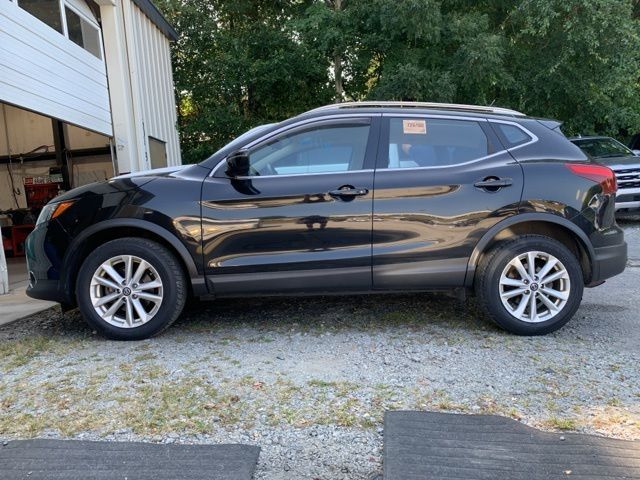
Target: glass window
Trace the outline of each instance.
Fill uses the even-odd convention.
[[[496,128],[501,139],[507,148],[511,148],[515,146],[520,145],[527,142],[532,138],[521,129],[516,126],[507,124],[497,123],[493,123],[494,127]]]
[[[63,33],[61,17],[60,4],[59,0],[19,0],[19,6],[37,18],[57,31]]]
[[[100,45],[100,35],[98,29],[92,25],[75,12],[67,7],[65,7],[65,11],[68,35],[69,39],[91,53],[98,58],[101,58]]]
[[[258,147],[249,153],[250,170],[252,175],[276,175],[305,174],[359,170],[363,168],[369,131],[369,125],[359,124],[339,124],[312,128],[281,136]]]
[[[162,141],[152,137],[148,137],[149,143],[149,154],[151,166],[153,168],[162,168],[167,166],[166,143]]]
[[[611,158],[623,156],[634,156],[633,152],[615,139],[607,137],[603,137],[601,138],[592,138],[572,140],[572,142],[593,158]]]
[[[408,168],[455,165],[477,159],[488,155],[489,147],[487,137],[478,122],[472,121],[428,118],[391,118],[390,123],[390,130],[388,168]]]

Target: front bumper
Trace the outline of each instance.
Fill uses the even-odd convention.
[[[27,238],[25,244],[27,267],[29,275],[29,284],[25,293],[32,298],[63,303],[71,303],[68,293],[63,290],[60,280],[60,273],[62,264],[60,256],[60,246],[55,244],[59,242],[65,243],[69,241],[66,234],[55,220],[37,226]]]
[[[615,206],[616,212],[620,211],[631,210],[636,210],[640,209],[640,188],[620,188],[617,193],[616,198]]]
[[[627,245],[624,241],[620,244],[611,245],[595,248],[595,255],[592,268],[592,276],[590,285],[596,285],[601,283],[605,280],[623,272],[626,267],[627,261]]]

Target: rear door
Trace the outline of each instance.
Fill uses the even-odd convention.
[[[373,213],[373,284],[375,289],[424,289],[463,286],[468,261],[477,242],[488,229],[504,218],[517,213],[523,187],[523,176],[521,167],[504,148],[486,119],[461,117],[393,114],[384,116],[383,126],[374,183],[375,193]]]
[[[342,118],[307,120],[244,146],[249,152],[250,176],[238,178],[227,177],[223,164],[203,183],[202,202],[203,255],[207,280],[217,295],[270,294],[371,290],[371,254],[373,178],[378,140],[380,116],[359,115]]]

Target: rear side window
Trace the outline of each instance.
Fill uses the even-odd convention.
[[[488,139],[479,123],[475,121],[429,118],[390,118],[390,125],[388,155],[388,162],[382,168],[411,168],[449,166],[469,162],[487,156],[490,150]]]
[[[493,127],[506,148],[512,148],[528,142],[532,139],[528,134],[518,127],[514,125],[498,123],[492,123]]]

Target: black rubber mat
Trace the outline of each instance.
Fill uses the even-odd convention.
[[[258,458],[260,447],[244,445],[164,445],[145,443],[113,442],[98,442],[44,439],[12,441],[5,445],[0,444],[0,479],[5,480],[104,480],[108,479],[135,480],[247,480],[252,479]]]
[[[483,480],[503,479],[522,480],[578,479],[583,480],[605,479],[609,480],[640,479],[640,442],[611,439],[589,435],[542,432],[508,418],[486,415],[466,415],[426,412],[394,411],[385,413],[384,426],[384,480],[442,480],[446,479]]]

